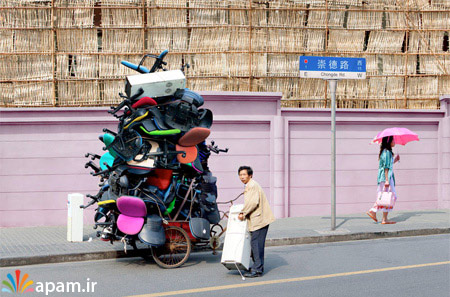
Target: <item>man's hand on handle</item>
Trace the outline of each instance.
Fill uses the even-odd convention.
[[[245,220],[244,214],[242,213],[241,212],[238,216],[238,219],[242,221]]]

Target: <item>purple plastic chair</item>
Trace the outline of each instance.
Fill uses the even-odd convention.
[[[130,235],[134,235],[138,234],[141,230],[144,224],[144,218],[147,212],[146,207],[144,201],[139,198],[130,196],[122,196],[117,199],[117,206],[121,214],[118,216],[117,225],[119,230],[124,233]]]

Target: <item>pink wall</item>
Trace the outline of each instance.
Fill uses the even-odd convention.
[[[229,153],[210,157],[210,168],[218,178],[219,200],[226,201],[236,197],[243,189],[236,172],[240,165],[251,165],[255,171],[254,177],[265,189],[277,217],[316,215],[330,215],[330,111],[325,109],[279,109],[280,93],[265,93],[203,92],[206,101],[205,107],[214,111],[214,122],[211,137],[220,147],[229,147]],[[96,192],[98,180],[89,175],[89,170],[84,168],[84,153],[88,151],[102,153],[102,144],[97,138],[103,127],[115,129],[116,123],[114,118],[106,113],[106,108],[45,108],[41,109],[0,109],[0,227],[50,225],[65,225],[67,212],[66,207],[68,193],[78,192],[84,194]],[[421,141],[395,148],[403,158],[395,168],[399,198],[396,209],[450,208],[450,99],[442,98],[441,110],[431,111],[391,110],[337,110],[337,214],[364,212],[373,202],[375,194],[378,146],[368,144],[378,131],[391,126],[405,126],[419,134]],[[92,222],[92,208],[85,213],[85,223]]]
[[[439,208],[450,208],[450,95],[441,97],[441,109],[445,110],[445,115],[441,122],[438,137],[439,137],[438,144],[438,195],[439,199],[438,204]]]
[[[439,113],[421,113],[420,123],[411,112],[398,111],[386,112],[374,112],[366,111],[337,111],[336,155],[337,213],[353,213],[366,211],[374,202],[376,195],[376,186],[379,146],[370,144],[370,140],[380,131],[390,126],[400,126],[408,128],[418,134],[422,140],[393,148],[394,152],[400,154],[402,162],[395,164],[396,188],[399,198],[396,205],[396,210],[437,208],[439,203],[438,188],[438,145]],[[331,152],[329,112],[303,111],[289,112],[290,116],[286,118],[289,175],[288,197],[286,210],[289,216],[301,216],[313,214],[322,215],[330,215],[330,171],[331,167],[330,156]],[[360,113],[360,117],[355,118],[355,112]],[[313,113],[315,118],[310,118]]]

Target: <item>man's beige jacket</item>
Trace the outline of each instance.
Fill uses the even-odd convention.
[[[252,179],[246,184],[244,194],[244,206],[241,212],[243,213],[245,218],[249,219],[248,229],[252,232],[262,228],[275,221],[275,218],[272,212],[265,194],[262,188],[257,182]]]

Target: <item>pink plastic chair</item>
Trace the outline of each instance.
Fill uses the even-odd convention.
[[[124,233],[130,235],[134,235],[138,234],[141,230],[144,224],[144,218],[147,212],[146,206],[143,200],[139,198],[130,196],[122,196],[117,199],[117,206],[121,214],[118,216],[117,225],[119,230]]]

